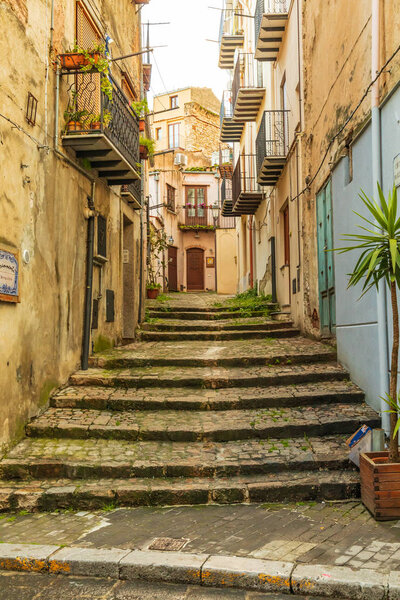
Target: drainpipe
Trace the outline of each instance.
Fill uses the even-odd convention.
[[[86,370],[88,369],[88,365],[90,349],[90,333],[91,327],[92,305],[93,271],[94,236],[94,226],[95,216],[94,203],[95,183],[93,180],[91,188],[91,194],[88,198],[88,206],[86,214],[88,220],[87,237],[86,273],[85,309],[84,316],[83,341],[82,346],[81,369]]]
[[[377,294],[378,351],[379,359],[380,391],[381,397],[389,392],[389,373],[388,350],[387,319],[387,308],[385,283],[381,280]],[[377,182],[381,184],[382,176],[381,127],[381,117],[379,105],[379,80],[373,84],[371,95],[372,142],[372,171],[373,189],[374,195]],[[379,70],[380,66],[380,0],[372,0],[372,37],[371,60],[371,77],[374,78]],[[386,403],[381,399],[382,428],[388,433],[390,431],[389,416],[385,411],[387,407]]]
[[[254,275],[253,254],[253,231],[252,227],[253,223],[253,217],[251,214],[249,221],[249,240],[250,262],[250,288],[253,289],[254,285]]]

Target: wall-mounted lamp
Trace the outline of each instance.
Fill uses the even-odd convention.
[[[218,219],[220,208],[218,204],[219,203],[214,203],[211,205],[211,209],[212,217],[214,220]]]
[[[172,235],[170,235],[168,239],[168,243],[169,245],[173,245],[174,241],[174,239]]]

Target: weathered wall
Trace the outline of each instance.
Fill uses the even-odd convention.
[[[55,153],[53,145],[54,136],[55,76],[48,53],[50,34],[50,6],[38,0],[0,2],[1,50],[3,56],[24,56],[24,60],[2,61],[0,67],[0,113],[16,123],[18,128],[0,117],[0,248],[20,252],[20,280],[21,300],[19,304],[0,302],[0,339],[7,342],[0,345],[0,453],[22,433],[25,422],[46,405],[52,388],[66,381],[70,373],[80,365],[85,287],[87,222],[84,212],[91,189],[91,182]],[[92,340],[98,347],[119,342],[122,336],[122,276],[121,201],[118,188],[111,190],[103,181],[96,181],[95,209],[107,217],[108,229],[107,233],[108,261],[102,268],[102,287],[98,289],[98,268],[94,268],[94,294],[100,295],[99,328],[93,333]],[[105,0],[99,4],[99,12],[106,28],[116,40],[115,54],[128,51],[137,44],[138,24],[131,28],[126,22],[129,17],[134,24],[134,9],[128,1]],[[61,0],[55,3],[55,43],[58,52],[64,50],[74,42],[74,3]],[[127,206],[123,208],[134,224],[135,249],[135,296],[133,309],[138,320],[139,278],[139,214]],[[29,125],[24,118],[28,90],[39,100],[36,126]],[[105,289],[115,290],[115,323],[105,323]],[[119,38],[115,30],[120,22],[124,22],[124,30]],[[23,262],[22,253],[28,251],[29,262]],[[60,119],[65,108],[61,95]],[[74,152],[70,152],[71,159],[75,160]]]
[[[356,3],[350,3],[345,0],[322,2],[304,2],[303,20],[304,34],[303,38],[305,83],[304,94],[304,107],[306,132],[303,180],[314,177],[330,142],[359,102],[371,80],[371,0],[361,0]],[[354,117],[340,136],[333,144],[319,172],[302,201],[303,215],[304,285],[305,289],[304,308],[304,329],[315,335],[319,335],[319,323],[312,320],[312,315],[319,312],[315,196],[331,173],[331,168],[345,151],[345,142],[355,137],[370,115],[370,94],[368,94]],[[397,33],[400,25],[400,16],[396,0],[386,0],[380,4],[382,10],[380,60],[382,64],[391,55],[398,43]],[[400,62],[398,58],[390,65],[390,73],[385,73],[380,79],[381,98],[390,91],[399,77]]]

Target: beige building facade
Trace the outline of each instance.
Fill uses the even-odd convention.
[[[0,403],[0,453],[19,437],[27,420],[45,407],[52,389],[66,382],[71,372],[86,364],[89,353],[132,339],[143,312],[145,219],[141,200],[145,192],[146,164],[139,161],[139,121],[131,108],[131,102],[140,100],[142,92],[140,56],[112,62],[107,85],[112,95],[112,101],[101,89],[100,76],[96,69],[83,74],[75,64],[67,68],[62,55],[73,48],[75,40],[82,49],[89,49],[112,38],[105,56],[115,58],[140,50],[140,14],[138,5],[127,0],[56,0],[53,4],[35,0],[6,1],[1,6],[0,21],[4,33],[0,43],[3,55],[11,58],[0,65],[0,171],[1,175],[0,204]]]
[[[205,291],[216,291],[220,293],[236,293],[237,271],[235,249],[235,218],[223,216],[221,210],[221,178],[218,166],[220,160],[219,121],[217,113],[219,103],[212,91],[206,88],[187,88],[154,97],[152,124],[152,134],[156,142],[155,163],[149,175],[149,223],[161,236],[162,232],[170,243],[163,256],[155,259],[158,264],[159,282],[165,290],[186,292]]]

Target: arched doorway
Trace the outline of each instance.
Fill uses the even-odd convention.
[[[204,291],[204,250],[200,248],[189,248],[187,251],[187,291]]]

